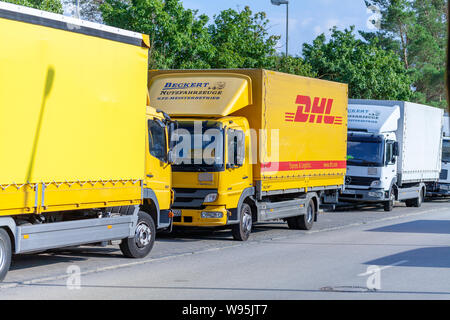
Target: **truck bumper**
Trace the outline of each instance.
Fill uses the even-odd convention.
[[[212,227],[223,226],[227,225],[228,221],[228,217],[229,211],[223,206],[216,207],[213,206],[204,208],[203,210],[181,209],[173,209],[174,215],[173,226],[195,227]]]
[[[382,189],[358,189],[346,188],[339,196],[339,202],[374,202],[389,201],[389,193]]]

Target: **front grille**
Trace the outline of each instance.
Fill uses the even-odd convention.
[[[174,201],[173,208],[188,209],[198,209],[200,210],[205,209],[203,203],[206,196],[211,193],[217,193],[217,189],[194,189],[178,188],[174,188],[175,197]]]
[[[379,180],[379,178],[378,177],[372,178],[374,177],[364,177],[350,176],[346,176],[345,180],[345,184],[348,185],[349,185],[370,186],[373,181]]]

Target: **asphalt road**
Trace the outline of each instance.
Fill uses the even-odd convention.
[[[98,247],[81,247],[30,255],[19,255],[14,257],[12,268],[0,288],[0,299],[168,299],[172,300],[201,299],[241,300],[258,299],[450,299],[450,203],[447,199],[423,203],[422,208],[407,208],[402,204],[397,204],[393,212],[387,213],[380,208],[360,208],[321,213],[313,229],[309,232],[289,230],[284,222],[256,226],[250,240],[244,243],[233,241],[230,231],[181,231],[171,235],[159,234],[154,248],[149,257],[141,260],[123,259],[118,246]]]

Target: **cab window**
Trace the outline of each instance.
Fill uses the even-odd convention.
[[[164,162],[167,162],[166,140],[165,126],[160,120],[157,119],[148,121],[149,143],[149,151],[151,155]]]
[[[243,131],[237,130],[229,129],[227,133],[228,137],[228,167],[240,167],[243,165],[245,157],[245,135]]]

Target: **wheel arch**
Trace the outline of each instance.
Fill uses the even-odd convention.
[[[144,200],[142,205],[140,209],[148,214],[153,218],[156,227],[158,230],[159,224],[159,220],[160,212],[159,203],[157,197],[155,193],[152,189],[147,188],[143,190],[145,191],[143,196]]]
[[[16,247],[15,243],[16,235],[16,224],[13,218],[9,217],[4,217],[0,218],[0,228],[4,229],[8,234],[9,235],[11,244],[12,252],[15,252],[15,247]]]
[[[231,210],[232,214],[231,219],[230,217],[229,222],[236,223],[240,222],[240,214],[242,205],[244,202],[250,205],[250,206],[252,210],[252,215],[255,219],[257,216],[257,210],[256,205],[253,199],[252,198],[255,194],[255,189],[254,187],[250,187],[243,190],[240,197],[237,208],[233,210]]]

